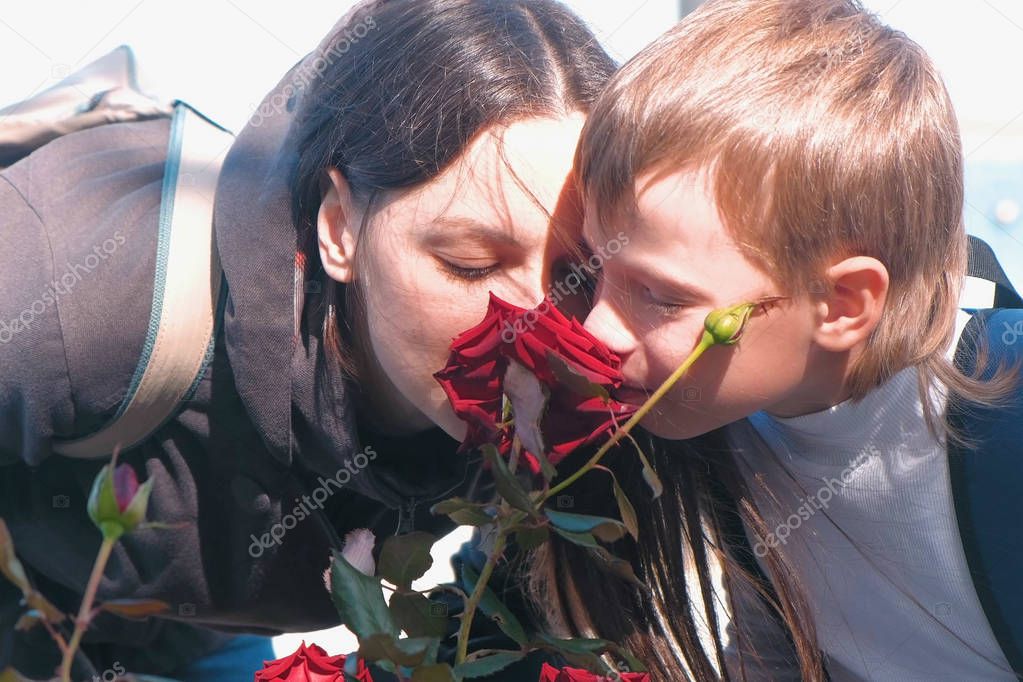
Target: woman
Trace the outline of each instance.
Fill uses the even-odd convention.
[[[463,430],[430,375],[444,364],[451,337],[478,321],[489,292],[531,307],[572,254],[579,217],[566,182],[583,116],[615,66],[582,22],[554,0],[380,0],[362,3],[280,81],[230,148],[215,196],[215,237],[229,292],[211,363],[184,409],[121,459],[154,483],[149,517],[175,527],[130,534],[119,544],[101,585],[100,598],[159,598],[171,604],[170,618],[140,623],[97,617],[84,646],[98,672],[118,663],[129,671],[199,677],[183,667],[223,643],[198,625],[269,632],[327,627],[338,621],[321,580],[330,547],[350,528],[369,527],[382,535],[414,526],[441,532],[449,526],[426,511],[431,500],[469,485],[466,459],[453,455]],[[52,441],[93,432],[115,413],[132,377],[146,334],[168,121],[158,119],[97,127],[60,138],[0,173],[0,301],[12,319],[69,266],[118,233],[116,250],[0,348],[0,512],[36,585],[68,612],[76,608],[100,540],[83,509],[98,462],[51,456]],[[43,631],[13,632],[21,607],[10,585],[0,580],[0,671],[10,662],[27,673],[52,673],[55,649]],[[328,499],[299,520],[294,506],[317,489]]]

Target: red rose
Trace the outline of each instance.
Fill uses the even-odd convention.
[[[625,682],[649,682],[649,673],[621,673],[618,678],[599,676],[586,670],[567,667],[557,669],[544,662],[538,682],[609,682],[614,679],[619,679]]]
[[[491,294],[487,312],[482,322],[454,338],[447,366],[434,375],[443,388],[456,414],[468,424],[468,432],[460,450],[466,452],[486,443],[494,443],[505,455],[510,451],[512,434],[502,425],[503,381],[510,361],[514,360],[532,372],[550,393],[541,427],[549,448],[548,457],[554,465],[575,449],[610,433],[615,423],[626,420],[637,408],[613,400],[583,395],[559,382],[548,358],[551,353],[591,382],[609,390],[619,387],[623,381],[619,358],[582,327],[577,320],[567,318],[546,298],[536,309],[528,310],[511,305]],[[534,474],[539,472],[538,459],[527,453],[523,459]]]
[[[255,673],[254,682],[345,682],[345,677],[343,671],[346,655],[327,656],[323,649],[314,644],[307,647],[303,641],[298,650],[284,658],[264,663],[264,669]],[[356,679],[360,682],[372,682],[372,679],[363,661],[359,659]]]

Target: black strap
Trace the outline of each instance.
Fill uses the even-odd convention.
[[[1000,265],[991,247],[980,238],[970,235],[969,240],[968,275],[990,281],[995,284],[995,296],[990,308],[1023,308],[1023,300],[1015,289]]]
[[[951,488],[962,543],[976,593],[997,641],[1013,670],[1023,672],[1023,536],[1018,526],[1023,515],[1023,497],[1020,493],[1023,481],[1023,400],[1013,399],[1007,406],[985,407],[950,400],[947,418],[950,425],[973,440],[969,447],[954,443],[948,445]],[[965,327],[955,354],[955,365],[968,376],[974,372],[979,344],[987,344],[988,357],[983,376],[988,377],[999,362],[1020,355],[1020,350],[1002,341],[1002,328],[1007,324],[1012,328],[1023,320],[1019,310],[983,310],[976,313]]]

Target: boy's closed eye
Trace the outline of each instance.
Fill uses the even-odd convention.
[[[671,315],[680,313],[684,309],[689,308],[693,305],[691,301],[680,299],[669,294],[664,294],[648,286],[642,286],[642,296],[647,305],[664,315]]]

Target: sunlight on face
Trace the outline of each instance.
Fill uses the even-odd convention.
[[[584,237],[591,247],[602,239],[601,235],[623,228],[630,240],[619,256],[605,263],[596,299],[585,326],[622,357],[627,386],[617,397],[639,404],[683,362],[700,340],[706,315],[717,308],[778,294],[778,286],[761,270],[748,260],[725,229],[702,174],[678,173],[650,182],[639,181],[638,215],[629,225],[597,226],[594,206],[587,205]],[[670,438],[691,438],[762,409],[784,409],[786,401],[792,400],[806,369],[813,327],[813,308],[808,300],[794,298],[753,319],[738,346],[712,347],[647,417],[642,425],[657,435]]]
[[[388,427],[411,433],[437,424],[459,440],[464,436],[465,424],[455,416],[432,374],[445,365],[453,336],[483,320],[490,292],[511,303],[528,309],[538,304],[551,284],[553,273],[569,256],[581,228],[581,211],[569,181],[576,143],[585,117],[579,114],[559,119],[529,119],[480,135],[460,161],[435,180],[413,190],[385,195],[373,214],[364,240],[358,280],[366,301],[366,329],[374,360],[366,378],[379,398],[376,405],[389,405],[388,415],[376,410],[371,418]]]

